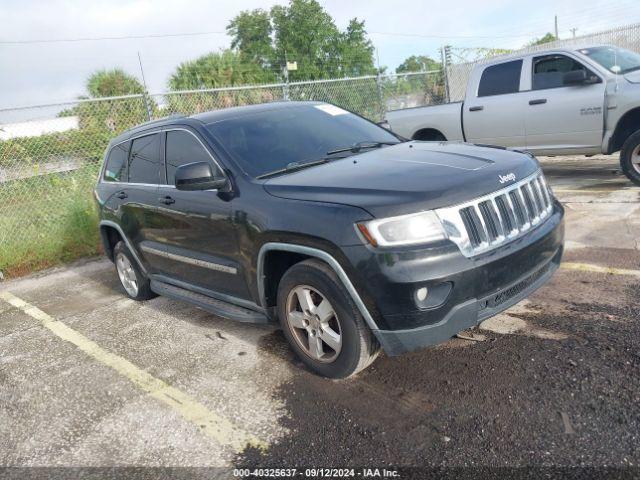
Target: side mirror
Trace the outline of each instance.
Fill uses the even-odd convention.
[[[200,190],[220,189],[226,186],[227,182],[226,178],[220,177],[215,177],[209,163],[207,162],[195,162],[197,163],[186,164],[178,167],[175,172],[175,187],[179,190],[191,191]]]
[[[582,69],[580,70],[576,70],[565,73],[563,77],[563,85],[569,86],[584,85],[600,83],[600,78],[592,74],[588,74],[586,70]]]
[[[563,77],[563,85],[578,85],[586,83],[587,79],[587,72],[583,69],[577,70],[566,72]]]

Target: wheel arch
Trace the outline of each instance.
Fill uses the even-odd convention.
[[[304,245],[275,242],[264,243],[260,249],[257,262],[257,283],[260,305],[268,309],[268,294],[276,290],[279,281],[286,270],[295,263],[311,258],[319,259],[328,265],[336,274],[365,320],[372,332],[378,330],[378,326],[372,316],[346,272],[334,256],[324,250]],[[276,273],[273,278],[269,277],[267,268]],[[277,267],[273,267],[274,263],[266,263],[274,261]]]
[[[439,130],[435,128],[423,128],[416,131],[412,136],[412,140],[433,141],[447,141],[446,136]]]
[[[101,237],[106,255],[113,262],[113,249],[118,241],[120,240],[124,241],[129,250],[136,261],[139,267],[146,276],[147,271],[134,248],[118,224],[109,220],[102,220],[99,225]],[[115,243],[110,243],[115,239]]]
[[[614,131],[609,142],[608,151],[607,153],[610,154],[620,150],[628,137],[636,131],[640,130],[640,106],[638,106],[628,111],[619,119]]]
[[[100,234],[104,251],[106,256],[112,261],[114,260],[114,249],[117,243],[122,240],[122,236],[118,230],[112,226],[105,224],[101,224],[99,228],[100,230]]]

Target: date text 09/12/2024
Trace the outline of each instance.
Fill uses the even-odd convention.
[[[274,478],[291,477],[316,478],[399,478],[400,474],[398,470],[385,468],[364,468],[360,469],[348,468],[308,468],[304,469],[292,468],[256,468],[254,469],[234,469],[233,473],[234,477]]]

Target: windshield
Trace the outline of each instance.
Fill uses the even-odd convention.
[[[374,144],[396,143],[400,140],[388,131],[356,115],[329,104],[309,104],[271,109],[218,121],[207,125],[208,129],[230,153],[245,172],[254,177],[281,170],[294,163],[311,161],[324,158],[332,151],[355,145],[361,142]],[[339,157],[355,153],[342,153]]]
[[[623,74],[640,69],[640,55],[634,52],[624,49],[616,47],[595,47],[578,50],[583,54],[587,56],[611,72],[617,74]]]

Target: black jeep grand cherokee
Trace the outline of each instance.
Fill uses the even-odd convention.
[[[183,300],[227,318],[256,323],[279,321],[292,348],[311,369],[330,378],[346,377],[368,366],[382,346],[389,356],[441,342],[516,303],[546,282],[558,267],[563,249],[563,209],[549,191],[537,161],[526,153],[454,143],[406,142],[367,120],[329,104],[314,102],[285,102],[227,109],[185,117],[177,116],[141,125],[111,141],[95,194],[100,209],[100,229],[106,253],[113,260],[124,289],[131,298],[141,300],[160,294]]]

